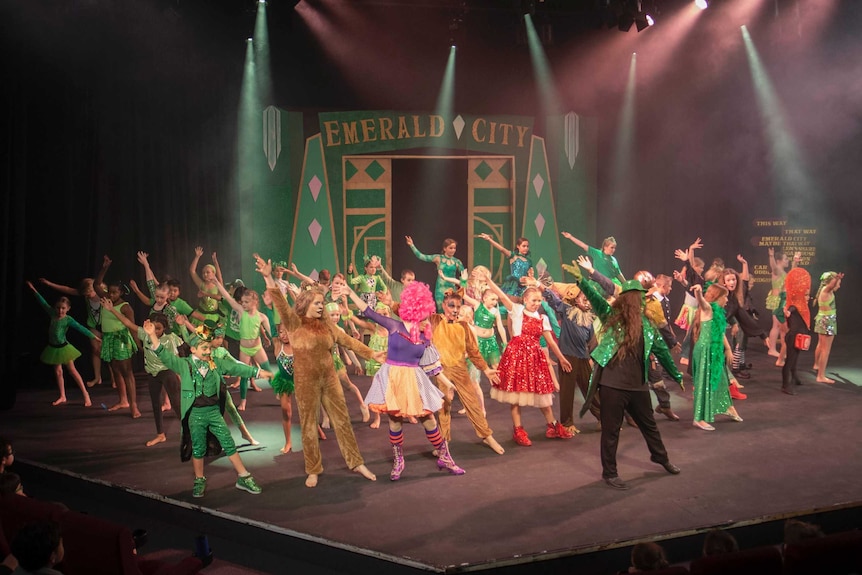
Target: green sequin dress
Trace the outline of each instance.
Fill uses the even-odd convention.
[[[730,384],[727,372],[724,344],[724,337],[726,322],[723,309],[712,302],[713,318],[701,324],[700,334],[692,352],[691,363],[694,390],[693,413],[693,420],[713,423],[715,414],[724,414],[732,405],[729,389]]]

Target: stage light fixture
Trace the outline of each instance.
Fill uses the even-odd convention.
[[[247,43],[251,43],[253,42],[253,38],[252,37],[248,37],[250,38],[247,38]]]
[[[705,10],[708,6],[708,0],[695,0],[695,6],[701,10]]]
[[[654,24],[654,21],[651,15],[641,11],[639,11],[635,16],[634,21],[636,25],[638,33],[645,29]]]

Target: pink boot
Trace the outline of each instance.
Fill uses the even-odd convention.
[[[404,469],[405,465],[403,454],[403,447],[400,445],[392,445],[393,457],[393,467],[390,474],[390,480],[395,481],[399,480]]]
[[[439,469],[448,469],[449,472],[454,475],[462,475],[466,473],[465,470],[456,465],[449,452],[448,447],[448,443],[444,441],[438,450],[438,458],[437,465]]]

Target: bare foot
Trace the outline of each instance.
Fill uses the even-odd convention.
[[[376,476],[363,464],[356,467],[351,471],[353,471],[372,481],[376,481]]]
[[[370,418],[370,412],[368,407],[363,403],[360,404],[360,408],[362,415],[362,421],[364,422],[368,422]]]
[[[238,382],[236,382],[228,386],[229,388],[233,389],[237,389],[240,387],[240,383]]]
[[[379,416],[368,426],[373,429],[378,429],[380,426],[381,421]]]
[[[140,418],[141,416],[141,414],[139,410],[135,409],[133,410],[131,410],[131,417],[134,419]]]
[[[779,360],[776,361],[775,365],[778,367],[782,367],[785,365],[785,361],[779,359]]]
[[[90,396],[88,395],[87,394],[84,398],[84,406],[86,407],[90,407],[92,406],[92,402]]]
[[[167,402],[161,406],[161,411],[164,412],[170,411],[172,408],[170,402]]]
[[[59,398],[53,402],[52,401],[52,406],[57,406],[66,403],[67,400],[66,397],[61,397]]]
[[[86,386],[89,387],[94,387],[95,385],[99,385],[102,383],[101,379],[96,380],[95,378],[94,380],[86,381]]]
[[[821,378],[818,377],[816,380],[817,382],[822,383],[830,384],[834,384],[836,382],[832,379],[828,378],[825,377]]]
[[[463,408],[458,411],[458,414],[463,415],[467,413],[466,408]]]
[[[124,409],[129,407],[129,403],[118,403],[108,408],[109,413],[110,412],[117,411],[117,410]]]
[[[409,416],[408,419],[410,423],[414,424],[418,424],[418,420],[413,416]]]
[[[780,353],[777,350],[773,349],[769,349],[768,351],[768,355],[775,357],[780,357]]]
[[[291,443],[287,443],[280,451],[282,454],[286,454],[292,451],[292,447]]]
[[[306,487],[313,488],[317,486],[318,482],[318,475],[316,474],[309,474],[305,482]]]
[[[241,430],[241,436],[246,440],[253,446],[257,446],[261,443],[253,438],[253,437],[247,429],[243,429],[245,430]]]
[[[492,450],[501,455],[505,453],[504,448],[494,439],[493,435],[489,435],[489,436],[483,439],[483,443],[489,446]]]
[[[689,363],[689,362],[688,358],[683,357],[679,359],[681,365],[688,365]]]
[[[240,411],[244,411],[246,410],[246,406],[247,400],[243,400],[245,399],[241,400],[237,406],[237,410]]]
[[[331,423],[329,417],[324,417],[324,418],[320,426],[324,429],[330,429],[331,427]]]
[[[257,392],[261,392],[263,390],[254,382],[256,381],[252,380],[250,382],[250,389]]]
[[[154,438],[146,442],[146,447],[150,447],[155,445],[166,441],[166,436],[163,432],[162,434],[159,434]]]

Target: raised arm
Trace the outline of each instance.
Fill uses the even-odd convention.
[[[512,252],[504,246],[494,240],[490,235],[486,233],[482,233],[476,237],[486,240],[495,248],[503,253],[508,257],[512,256]]]
[[[153,303],[152,299],[145,294],[139,287],[137,283],[133,278],[129,282],[129,286],[131,290],[140,301],[145,305],[150,305]]]
[[[289,268],[283,268],[285,273],[287,273],[297,278],[302,282],[306,282],[312,284],[316,282],[310,277],[299,272],[295,264],[291,262]]]
[[[228,302],[232,309],[240,314],[242,314],[244,310],[240,304],[232,297],[221,282],[216,282],[217,288],[224,299],[224,300]]]
[[[484,274],[483,280],[484,280],[489,288],[498,296],[499,300],[509,312],[512,310],[514,304],[507,294],[501,290],[499,286],[494,283],[489,274]]]
[[[95,279],[93,284],[94,290],[99,298],[107,297],[107,293],[101,288],[102,283],[103,284],[106,273],[112,262],[112,261],[107,255],[103,255],[103,262],[102,266]]]
[[[694,294],[698,304],[699,311],[708,317],[702,321],[706,321],[712,317],[712,309],[709,303],[704,299],[702,291],[702,287],[698,284],[691,285],[691,292]]]
[[[268,291],[272,298],[274,306],[282,319],[283,324],[287,327],[289,331],[298,328],[301,324],[301,320],[289,304],[272,275],[272,267],[271,260],[263,260],[258,254],[254,254],[256,265],[256,269],[262,276]]]
[[[214,251],[212,254],[211,258],[216,271],[216,278],[219,283],[224,284],[224,281],[222,273],[217,257],[217,253]]]
[[[79,291],[71,287],[54,283],[44,278],[39,278],[39,282],[44,285],[65,295],[74,296],[81,295]]]
[[[801,265],[802,255],[801,251],[798,251],[794,253],[791,265],[791,268],[795,268]]]
[[[568,232],[562,232],[562,236],[574,243],[584,251],[587,252],[589,251],[589,245],[578,239]]]
[[[751,279],[750,274],[749,266],[747,261],[740,253],[736,256],[738,261],[741,265],[741,270],[739,276],[740,281],[747,282]]]
[[[38,302],[42,308],[49,316],[53,317],[55,314],[53,309],[47,302],[41,294],[40,295],[32,283],[33,282],[27,281],[26,284],[32,291]]]
[[[199,263],[199,261],[203,254],[203,249],[200,245],[195,248],[195,255],[190,265],[189,270],[194,285],[198,288],[203,284],[202,280],[196,271]]]
[[[411,236],[405,236],[406,242],[415,256],[422,261],[429,262],[434,262],[435,264],[439,262],[439,256],[435,255],[431,256],[421,253],[415,246]]]

